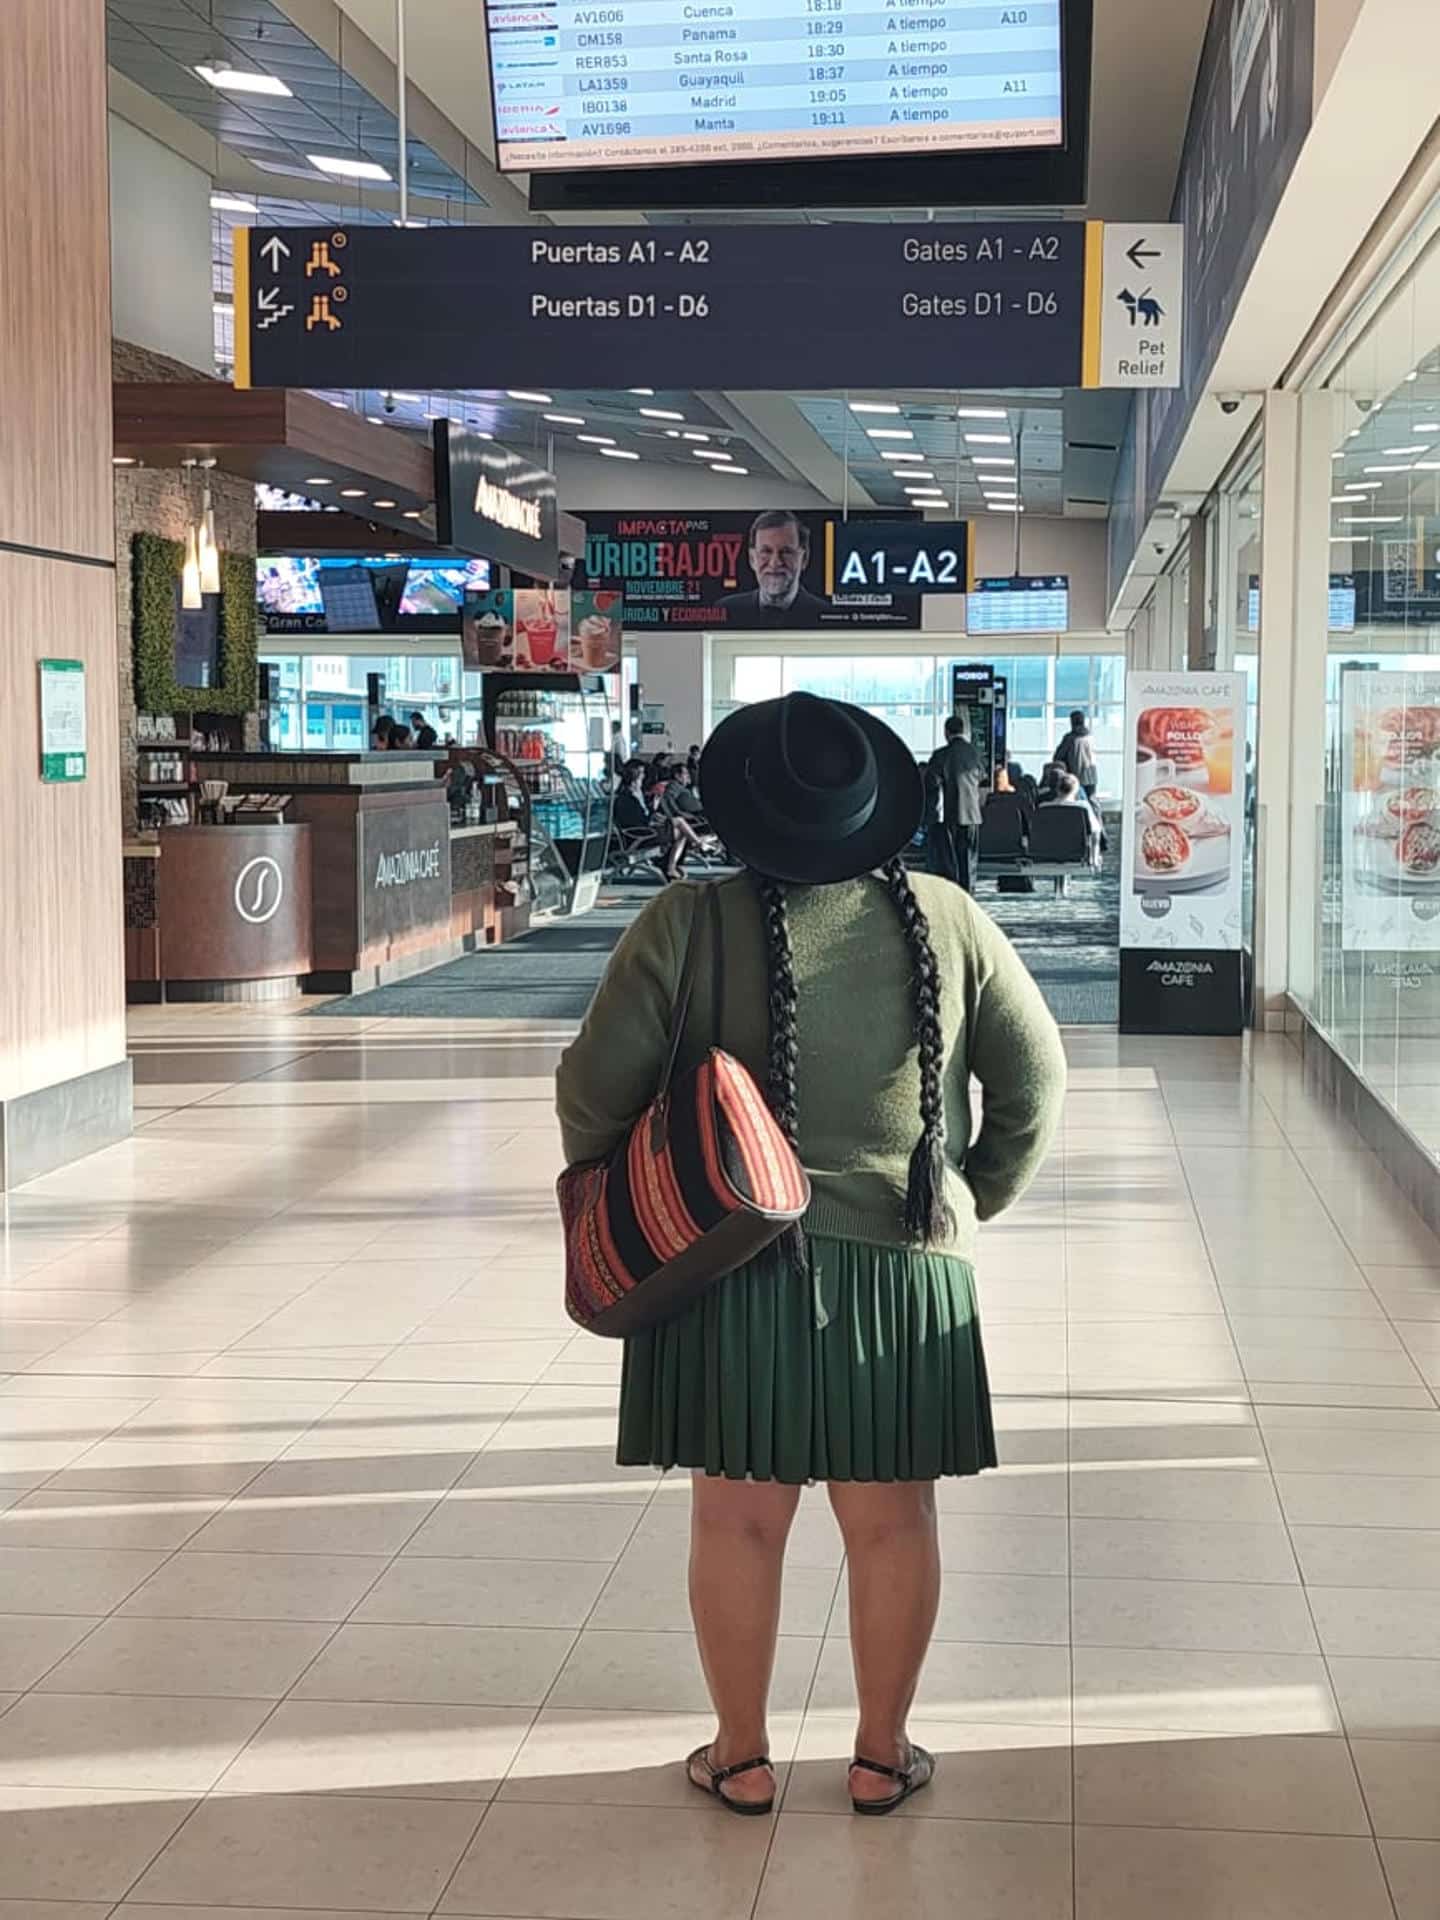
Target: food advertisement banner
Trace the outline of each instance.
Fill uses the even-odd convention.
[[[681,628],[719,632],[820,631],[886,628],[916,630],[921,626],[920,591],[907,589],[919,548],[906,558],[907,590],[895,591],[892,570],[852,570],[849,582],[834,569],[838,516],[781,509],[676,513],[634,512],[584,514],[588,535],[583,563],[574,577],[588,586],[622,585],[626,627],[632,631]],[[917,515],[866,516],[872,531],[878,518],[893,522],[893,530],[922,531]],[[967,554],[952,552],[948,563],[959,579],[967,573]],[[922,580],[932,564],[927,554],[918,574]]]
[[[1246,692],[1243,674],[1137,673],[1128,676],[1127,738],[1133,745],[1127,769],[1127,819],[1130,831],[1122,898],[1122,945],[1134,947],[1183,947],[1238,950],[1242,943],[1241,900],[1244,822]]]
[[[1360,670],[1349,669],[1342,674],[1342,944],[1345,950],[1408,953],[1440,949],[1440,673]]]
[[[462,631],[462,654],[465,667],[471,671],[583,673],[612,672],[620,665],[624,607],[619,590],[540,589],[502,589],[466,593]]]
[[[1127,1032],[1238,1033],[1244,1024],[1243,881],[1246,832],[1246,683],[1243,674],[1134,673],[1127,680],[1125,837],[1121,889],[1121,1028]]]

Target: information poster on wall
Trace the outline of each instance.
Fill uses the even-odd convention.
[[[1140,1032],[1236,1033],[1244,1027],[1243,872],[1246,837],[1246,684],[1243,674],[1135,673],[1127,681],[1125,844],[1122,859],[1121,914],[1121,1030]]]
[[[1342,945],[1347,951],[1426,952],[1440,948],[1440,673],[1378,671],[1356,668],[1342,674]]]
[[[83,662],[70,659],[42,659],[39,664],[41,778],[46,784],[84,781],[87,770],[86,678]]]

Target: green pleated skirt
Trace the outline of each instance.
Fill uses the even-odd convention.
[[[811,1277],[799,1276],[776,1247],[719,1281],[688,1314],[626,1341],[617,1458],[620,1465],[691,1468],[715,1476],[799,1484],[809,1481],[896,1482],[973,1475],[997,1464],[989,1391],[970,1266],[954,1257],[811,1237]]]

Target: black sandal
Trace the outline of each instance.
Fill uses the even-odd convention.
[[[718,1769],[711,1764],[709,1745],[693,1752],[686,1762],[687,1778],[696,1789],[714,1797],[728,1810],[738,1815],[750,1817],[767,1816],[774,1810],[775,1795],[764,1801],[751,1803],[734,1799],[723,1791],[725,1784],[737,1777],[756,1770],[773,1768],[773,1763],[767,1755]],[[708,1778],[704,1783],[696,1779],[693,1770],[698,1765],[704,1769]]]
[[[898,1783],[899,1791],[887,1799],[871,1801],[852,1796],[852,1808],[857,1815],[877,1817],[892,1813],[911,1797],[930,1785],[935,1775],[936,1763],[934,1756],[921,1747],[911,1745],[910,1750],[910,1765],[902,1769],[870,1760],[857,1755],[851,1763],[852,1767],[890,1779]]]

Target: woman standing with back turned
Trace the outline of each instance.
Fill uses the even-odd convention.
[[[786,1541],[803,1483],[826,1481],[848,1554],[852,1645],[861,1712],[849,1788],[856,1812],[887,1813],[933,1778],[934,1759],[908,1741],[907,1720],[936,1617],[941,1583],[933,1481],[997,1464],[971,1264],[978,1224],[1015,1202],[1042,1164],[1058,1116],[1065,1072],[1057,1027],[1005,938],[962,892],[942,881],[909,877],[899,859],[923,817],[922,777],[900,738],[864,711],[799,694],[737,710],[716,731],[705,752],[701,778],[713,826],[748,871],[720,885],[723,997],[713,998],[713,956],[703,952],[680,1061],[688,1068],[718,1043],[754,1071],[810,1176],[814,1199],[799,1231],[715,1284],[688,1313],[626,1341],[618,1461],[694,1470],[690,1602],[719,1732],[688,1764],[690,1780],[739,1813],[765,1814],[776,1797],[766,1729]],[[672,885],[644,910],[618,947],[557,1082],[567,1162],[611,1154],[660,1087],[673,1008],[700,887]],[[972,1145],[971,1076],[983,1089],[982,1120]]]

